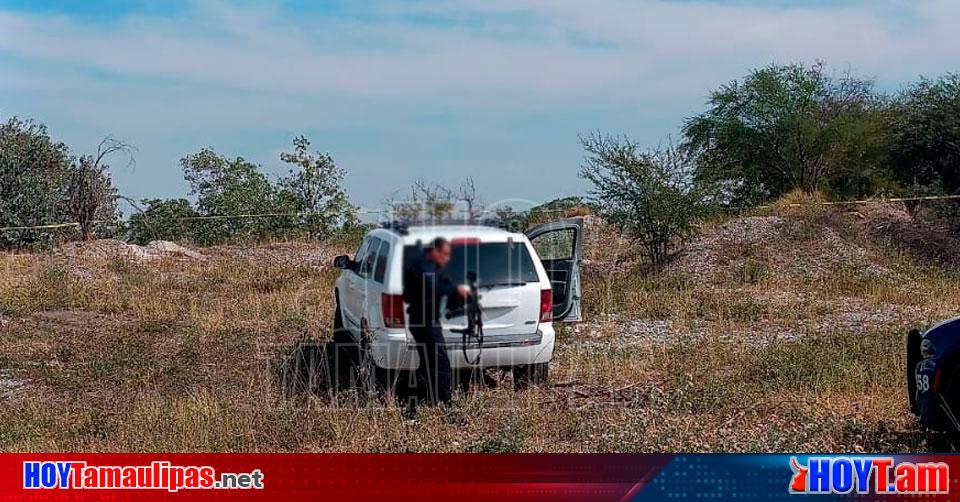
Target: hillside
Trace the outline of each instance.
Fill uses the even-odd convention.
[[[927,436],[916,428],[906,408],[903,381],[903,336],[907,329],[956,314],[960,307],[957,241],[947,222],[912,217],[902,206],[877,204],[843,209],[772,209],[712,222],[664,270],[650,270],[633,252],[630,245],[595,218],[589,218],[584,284],[586,321],[561,332],[550,387],[514,392],[507,381],[458,399],[467,424],[454,427],[429,410],[416,424],[404,423],[395,407],[351,393],[284,396],[279,378],[290,355],[329,336],[333,255],[351,251],[343,245],[293,242],[251,247],[183,248],[163,242],[142,248],[111,240],[69,245],[47,254],[0,254],[0,423],[0,450],[256,451],[261,450],[352,451],[900,451],[929,449]]]

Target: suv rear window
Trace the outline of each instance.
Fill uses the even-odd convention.
[[[517,285],[540,281],[525,244],[517,242],[498,242],[496,243],[478,243],[454,244],[452,250],[452,259],[444,271],[455,284],[467,283],[467,272],[477,272],[480,287]],[[404,262],[405,270],[416,259],[422,256],[422,247],[417,245],[407,245],[404,249]]]

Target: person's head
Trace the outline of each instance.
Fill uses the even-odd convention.
[[[435,263],[441,269],[445,267],[451,261],[451,246],[449,242],[442,237],[436,237],[430,244],[425,251],[425,255],[427,259]]]

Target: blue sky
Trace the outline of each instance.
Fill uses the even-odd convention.
[[[248,1],[0,0],[0,119],[15,115],[40,120],[78,153],[87,153],[108,133],[139,147],[136,168],[116,168],[115,180],[123,193],[136,198],[187,194],[177,159],[206,146],[261,163],[269,172],[284,172],[278,156],[301,133],[348,171],[347,188],[355,203],[372,208],[417,178],[452,184],[472,175],[487,202],[509,199],[541,201],[586,191],[577,174],[582,155],[577,136],[593,130],[627,134],[653,147],[674,137],[683,118],[702,110],[706,95],[717,86],[769,62],[824,61],[838,70],[849,68],[891,90],[916,77],[960,70],[960,3],[953,0],[792,1],[542,0],[290,1],[273,3]]]

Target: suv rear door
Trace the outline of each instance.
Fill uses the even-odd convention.
[[[345,280],[347,289],[340,299],[342,313],[349,326],[355,329],[359,329],[362,321],[366,315],[364,302],[367,286],[365,271],[372,268],[381,241],[378,237],[367,236],[359,248],[355,256],[356,268],[348,272]]]
[[[553,313],[554,321],[574,322],[582,320],[581,290],[580,273],[582,261],[582,244],[583,226],[582,219],[576,218],[555,221],[540,225],[530,229],[526,233],[537,253],[550,279],[553,292]]]

